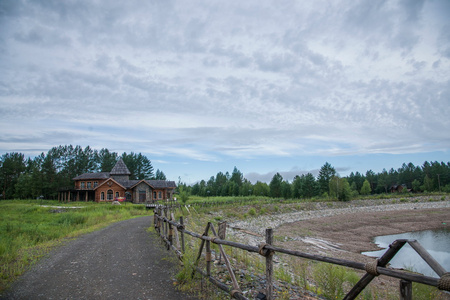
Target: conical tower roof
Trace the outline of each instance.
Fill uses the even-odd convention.
[[[110,173],[110,175],[131,175],[131,173],[127,167],[122,159],[120,158],[117,162],[113,168]]]

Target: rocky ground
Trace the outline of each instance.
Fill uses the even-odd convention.
[[[273,228],[277,242],[289,242],[296,241],[321,249],[324,247],[318,242],[314,245],[313,239],[322,240],[326,244],[335,245],[331,248],[341,248],[346,251],[357,252],[375,250],[376,246],[372,242],[373,237],[380,235],[385,235],[450,226],[450,202],[448,198],[442,201],[440,196],[432,201],[430,197],[409,198],[403,202],[398,203],[399,199],[367,200],[359,200],[341,203],[331,202],[312,203],[307,209],[286,213],[271,215],[265,215],[229,223],[229,233],[242,242],[246,242],[252,245],[258,245],[263,236],[266,228]]]

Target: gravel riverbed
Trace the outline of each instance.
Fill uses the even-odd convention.
[[[285,213],[270,215],[263,215],[229,223],[230,233],[243,242],[247,242],[252,245],[258,244],[265,233],[265,229],[270,228],[276,229],[283,225],[306,220],[317,219],[336,216],[345,216],[350,214],[357,215],[364,213],[378,213],[398,211],[435,209],[450,208],[450,201],[446,197],[444,201],[441,196],[433,197],[421,197],[401,198],[406,200],[392,199],[368,200],[358,200],[347,202],[324,202],[310,203],[307,209]],[[250,234],[247,232],[255,233],[255,235]]]

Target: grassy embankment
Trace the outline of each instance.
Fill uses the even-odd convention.
[[[148,214],[143,205],[126,204],[118,205],[111,205],[111,203],[73,202],[63,204],[56,201],[28,200],[7,200],[0,202],[0,292],[7,288],[12,281],[25,272],[27,268],[48,252],[55,246],[68,239],[76,237],[82,234],[97,230],[115,222]]]

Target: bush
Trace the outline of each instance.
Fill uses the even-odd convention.
[[[256,210],[254,208],[250,208],[248,212],[249,215],[251,216],[255,216],[256,214]]]

